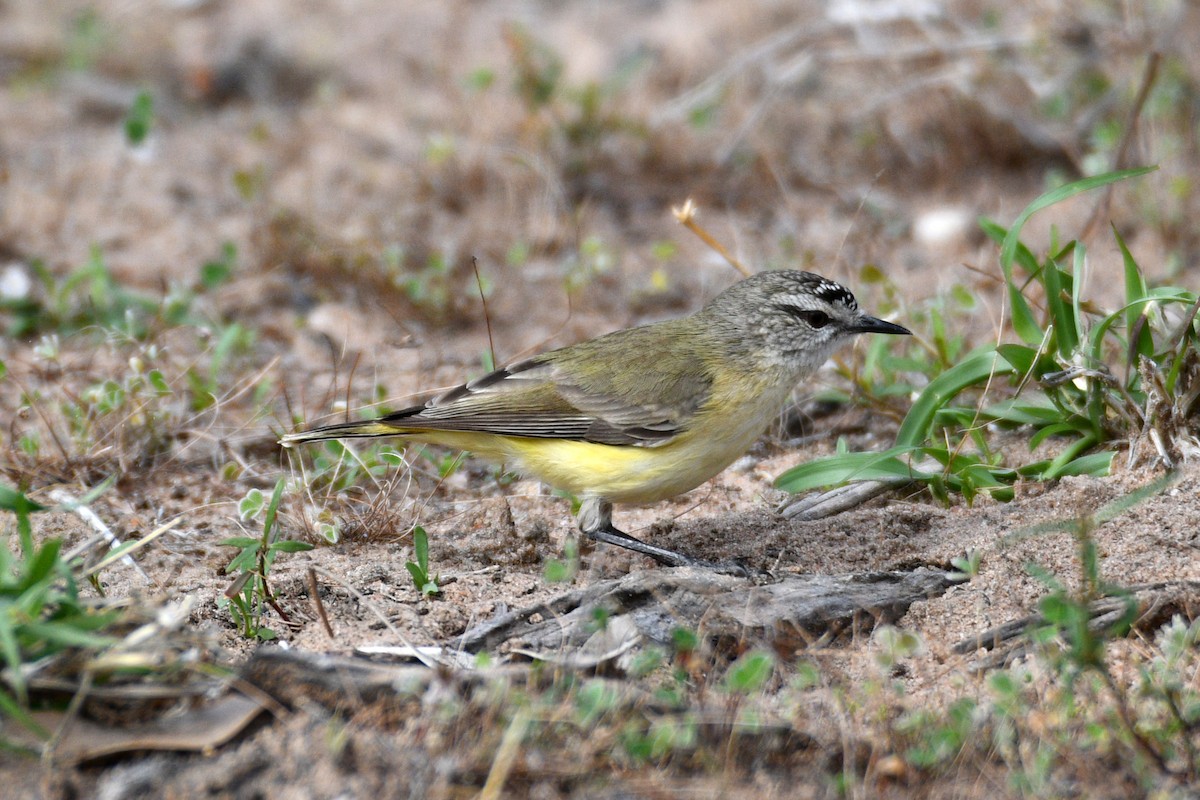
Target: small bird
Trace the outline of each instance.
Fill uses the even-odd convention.
[[[671,566],[717,566],[634,538],[612,525],[613,503],[648,504],[684,493],[713,477],[747,451],[784,407],[795,384],[811,375],[847,340],[860,333],[911,334],[906,328],[862,313],[852,293],[836,282],[805,271],[765,271],[735,283],[691,316],[626,329],[534,356],[471,381],[419,405],[374,420],[343,423],[285,435],[282,446],[324,439],[391,436],[473,452],[581,498],[577,521],[582,532],[594,540],[627,548]]]

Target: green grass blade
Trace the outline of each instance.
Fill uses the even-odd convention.
[[[0,601],[0,652],[7,667],[11,684],[17,695],[19,701],[23,703],[26,698],[26,690],[20,649],[17,639],[15,627],[13,623],[13,605],[7,601]]]
[[[38,622],[31,622],[24,625],[25,633],[33,635],[43,642],[52,642],[68,647],[77,647],[102,649],[110,646],[117,640],[111,637],[89,633],[82,628],[74,626],[68,623]]]
[[[775,486],[781,490],[796,493],[812,489],[842,484],[852,480],[924,480],[929,477],[927,473],[914,469],[898,457],[913,452],[913,448],[894,447],[878,453],[845,453],[804,463],[782,473],[775,481]]]
[[[61,539],[50,539],[28,559],[26,563],[23,578],[18,585],[18,592],[24,592],[48,578],[58,564],[58,558],[62,543]]]
[[[1182,477],[1182,473],[1173,471],[1100,507],[1093,516],[1096,521],[1102,523],[1113,519],[1149,499],[1162,493],[1178,482]]]
[[[1073,254],[1072,283],[1071,292],[1071,309],[1074,321],[1074,325],[1077,336],[1082,337],[1085,331],[1082,308],[1083,300],[1081,294],[1086,275],[1086,247],[1080,242],[1076,242]],[[1078,340],[1075,347],[1079,346]]]
[[[1046,295],[1047,309],[1055,330],[1055,338],[1059,355],[1067,361],[1074,354],[1079,342],[1076,316],[1068,306],[1064,296],[1064,274],[1053,258],[1048,258],[1044,264],[1043,277]]]
[[[1114,226],[1113,232],[1122,255],[1124,270],[1126,313],[1126,330],[1129,337],[1128,348],[1130,370],[1136,368],[1136,356],[1153,357],[1152,333],[1149,325],[1138,325],[1139,320],[1145,315],[1145,309],[1134,306],[1143,302],[1148,296],[1147,288],[1139,266],[1126,245],[1124,240]]]
[[[970,356],[931,381],[923,391],[906,416],[897,435],[896,446],[903,449],[910,449],[922,445],[928,438],[933,421],[939,410],[962,391],[971,386],[986,382],[992,375],[1009,375],[1014,372],[1013,368],[991,348]]]
[[[41,740],[45,741],[51,739],[51,732],[40,725],[34,718],[18,701],[2,688],[0,688],[0,717],[7,716],[14,720],[32,733]],[[0,746],[5,742],[0,739]]]
[[[1061,477],[1066,474],[1065,470],[1074,462],[1078,460],[1083,453],[1098,443],[1098,436],[1094,434],[1082,437],[1071,444],[1055,458],[1051,460],[1050,464],[1040,477],[1044,480],[1053,480]],[[1073,474],[1081,474],[1077,472]]]
[[[416,562],[421,568],[423,572],[427,571],[429,562],[428,555],[428,536],[425,530],[421,526],[417,526],[414,530],[413,534],[414,544],[414,551]]]
[[[410,561],[405,563],[405,566],[413,580],[415,586],[420,592],[427,581],[426,573],[419,565]]]
[[[1043,209],[1090,190],[1130,178],[1146,174],[1157,169],[1157,165],[1104,173],[1067,184],[1045,193],[1029,204],[1016,219],[1008,230],[1001,248],[1000,258],[1002,266],[1007,264],[1010,268],[1020,241],[1020,234],[1023,227],[1034,214]]]
[[[263,536],[263,542],[268,541],[276,520],[277,514],[285,484],[285,479],[281,476],[277,481],[272,497],[267,509],[264,521]]]
[[[1035,256],[1019,241],[1010,258],[1001,260],[1001,266],[1008,295],[1012,326],[1022,340],[1029,344],[1034,344],[1040,341],[1044,335],[1029,304],[1024,295],[1022,286],[1018,285],[1013,275],[1012,265],[1015,259],[1031,276],[1039,272],[1039,268]],[[980,225],[989,236],[1001,243],[1007,241],[1007,234],[1003,228],[988,220],[980,220]]]
[[[1113,451],[1105,451],[1082,456],[1064,464],[1056,473],[1058,477],[1078,476],[1107,477],[1111,472],[1111,465],[1117,454]]]

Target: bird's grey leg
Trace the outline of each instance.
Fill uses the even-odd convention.
[[[677,552],[646,543],[616,528],[612,522],[612,504],[607,500],[597,497],[589,497],[584,499],[577,517],[578,524],[582,532],[593,540],[625,548],[646,555],[667,566],[689,566],[728,571],[728,565],[722,565],[690,557]]]

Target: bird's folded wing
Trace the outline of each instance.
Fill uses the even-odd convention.
[[[435,430],[474,431],[524,437],[573,439],[608,444],[651,445],[664,443],[686,429],[707,396],[708,382],[692,378],[687,386],[678,385],[682,379],[658,375],[636,385],[650,387],[657,402],[639,402],[637,389],[622,387],[600,375],[586,385],[565,375],[561,365],[540,359],[533,359],[496,371],[454,389],[425,404],[386,417],[379,422]]]

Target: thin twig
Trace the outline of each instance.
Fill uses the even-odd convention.
[[[672,212],[678,222],[694,233],[712,249],[722,256],[725,260],[745,277],[750,277],[751,273],[743,266],[709,233],[694,220],[697,213],[697,208],[692,198],[687,198],[682,207],[677,208],[673,207]]]
[[[414,655],[421,663],[430,668],[435,668],[439,666],[439,662],[424,653],[421,648],[414,646],[408,639],[380,609],[353,586],[344,579],[320,568],[311,568],[319,575],[329,581],[340,585],[379,619],[393,636],[405,646],[411,649]]]
[[[515,763],[521,743],[524,737],[530,721],[529,711],[525,708],[520,708],[514,715],[502,738],[484,786],[479,795],[480,800],[497,800],[501,795],[505,783]]]
[[[314,605],[317,615],[331,640],[337,640],[328,617],[322,600],[319,595],[319,589],[316,572],[310,567],[307,572],[307,584],[310,597]]]
[[[50,492],[49,496],[57,502],[73,511],[95,531],[101,535],[108,541],[110,550],[115,550],[123,544],[121,540],[98,515],[87,506],[80,503],[77,499],[64,489],[56,489]],[[125,553],[120,557],[125,564],[133,569],[148,583],[153,583],[152,579],[144,572],[140,566],[129,554]],[[174,523],[166,527],[171,527]]]
[[[477,258],[473,256],[471,261],[475,276],[477,287],[481,301],[489,343],[489,350],[491,357],[491,368],[496,369],[499,365],[496,356],[494,345],[492,329],[483,285],[478,266]]]
[[[1157,77],[1162,58],[1160,53],[1156,51],[1150,54],[1143,75],[1141,84],[1125,123],[1122,139],[1115,153],[1110,166],[1111,170],[1123,169],[1127,164],[1128,155],[1142,111]],[[1108,184],[1080,236],[1080,241],[1089,241],[1108,217],[1115,184]]]

